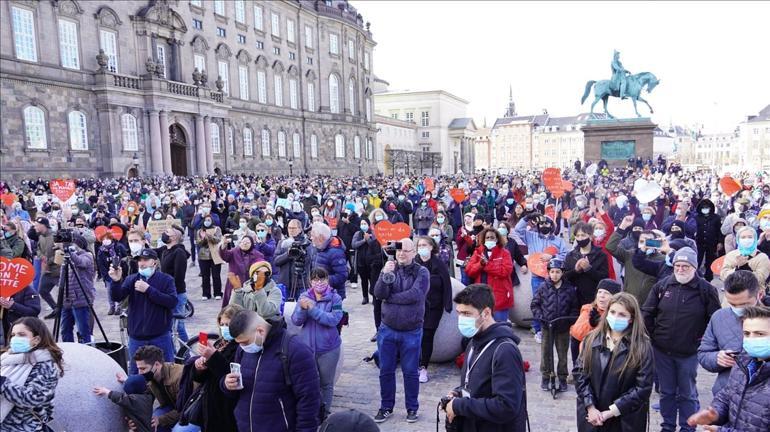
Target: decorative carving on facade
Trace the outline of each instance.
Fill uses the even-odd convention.
[[[194,52],[196,53],[203,54],[209,50],[209,46],[207,42],[203,36],[198,35],[193,39],[191,44]]]
[[[256,58],[255,62],[259,67],[263,68],[267,68],[268,64],[266,57],[264,55],[260,55]]]
[[[183,33],[187,33],[187,27],[182,17],[170,7],[169,0],[151,0],[149,5],[141,9],[136,16],[131,16],[132,21],[150,23],[175,31],[179,31]]]
[[[101,6],[94,15],[100,26],[116,29],[122,24],[122,22],[117,15],[114,10],[107,6]]]
[[[244,49],[241,49],[238,53],[236,57],[241,63],[247,64],[251,62],[251,57],[248,52]]]
[[[74,18],[83,13],[83,11],[75,0],[53,0],[52,3],[53,7],[58,9],[59,14],[72,17]]]
[[[283,73],[283,72],[285,69],[284,65],[279,61],[281,60],[275,60],[272,66],[272,69],[277,73]]]
[[[108,57],[105,53],[103,49],[100,49],[98,54],[95,56],[99,67],[97,71],[98,72],[106,72],[108,63]]]
[[[217,58],[225,60],[229,59],[232,55],[232,51],[226,43],[220,43],[217,47],[215,51],[217,56]]]

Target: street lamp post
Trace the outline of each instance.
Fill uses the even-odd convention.
[[[139,175],[138,167],[139,165],[139,160],[136,152],[133,156],[132,159],[132,165],[135,171],[137,178]]]
[[[293,160],[289,160],[288,163],[290,172],[290,176],[294,175],[293,174]]]
[[[358,165],[358,172],[360,178],[362,175],[362,161],[359,160]]]

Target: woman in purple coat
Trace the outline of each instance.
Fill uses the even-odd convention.
[[[243,283],[249,279],[249,269],[252,264],[258,261],[264,261],[266,257],[254,247],[254,240],[249,236],[243,236],[239,241],[237,245],[227,250],[227,243],[223,242],[220,248],[221,258],[228,263],[228,277],[222,302],[223,308],[229,304],[231,292],[234,288],[232,280],[237,277]]]

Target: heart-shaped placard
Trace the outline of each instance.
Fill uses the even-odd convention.
[[[70,179],[57,179],[55,180],[51,180],[49,185],[51,190],[52,194],[59,198],[61,202],[65,202],[70,199],[75,192],[76,188],[74,180]]]
[[[534,274],[543,278],[548,277],[547,265],[547,261],[542,260],[543,253],[538,252],[530,254],[527,258],[527,266],[529,270]]]
[[[384,246],[390,241],[398,241],[411,236],[411,228],[406,224],[401,222],[399,223],[393,224],[388,221],[382,221],[384,222],[377,223],[374,228],[375,235],[380,244]]]
[[[712,273],[718,277],[721,273],[723,266],[724,266],[725,256],[722,256],[712,262],[710,268],[712,271]]]
[[[0,195],[0,199],[1,203],[7,207],[11,207],[16,200],[17,200],[17,196],[14,194],[2,194]]]
[[[22,258],[9,259],[4,257],[0,257],[0,297],[9,297],[24,289],[34,280],[35,272],[32,263]]]
[[[726,176],[720,179],[719,185],[721,186],[723,193],[729,197],[731,197],[741,190],[742,188],[740,184],[730,176]]]
[[[119,241],[122,239],[123,235],[123,230],[119,227],[114,225],[110,227],[110,231],[112,232],[113,238],[115,241]]]
[[[555,198],[559,198],[564,195],[564,189],[560,171],[558,168],[548,168],[543,171],[542,176],[543,182],[546,187],[551,193]]]
[[[450,194],[454,201],[459,204],[463,202],[466,198],[466,194],[464,190],[460,188],[455,188],[451,189]]]
[[[659,197],[663,193],[663,189],[653,180],[649,181],[639,178],[634,183],[634,191],[636,195],[637,200],[641,203],[649,203],[653,201]]]
[[[99,226],[94,229],[94,233],[97,240],[101,242],[103,237],[109,230],[110,229],[106,226],[102,225],[103,226]]]

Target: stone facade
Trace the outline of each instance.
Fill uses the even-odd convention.
[[[347,1],[163,0],[122,1],[10,0],[0,3],[0,107],[3,117],[0,142],[3,179],[29,177],[151,175],[161,174],[192,175],[226,173],[288,174],[291,168],[294,173],[327,174],[349,173],[345,162],[359,159],[364,175],[379,172],[371,86],[373,41],[369,26]],[[330,76],[337,79],[337,95],[330,93]],[[262,131],[266,129],[269,146],[263,154]],[[246,148],[250,132],[251,152]],[[136,146],[131,145],[135,128]],[[38,138],[43,130],[45,144]]]
[[[617,120],[613,119],[589,120],[582,129],[584,137],[584,153],[585,161],[598,161],[602,159],[602,149],[603,143],[615,141],[634,141],[633,157],[641,157],[643,161],[653,158],[653,142],[654,130],[657,126],[648,119],[642,118],[640,119],[629,119]],[[617,158],[603,157],[611,167],[617,167],[626,166],[627,158]]]

